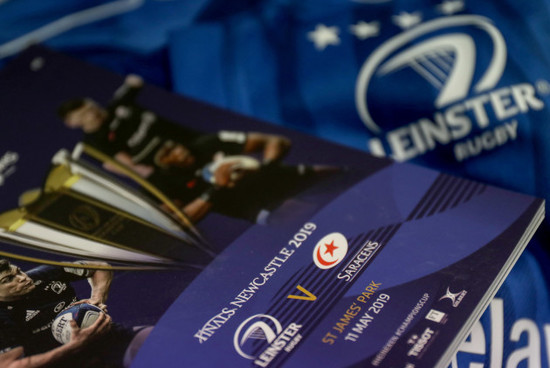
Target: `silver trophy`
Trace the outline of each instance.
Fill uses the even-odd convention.
[[[19,208],[0,214],[0,239],[44,253],[99,260],[120,265],[120,268],[139,268],[204,267],[214,256],[206,242],[184,214],[159,191],[141,178],[137,182],[155,195],[172,212],[167,212],[136,189],[114,178],[82,159],[82,154],[91,152],[92,157],[105,161],[110,159],[104,156],[94,155],[93,149],[86,150],[85,146],[78,144],[72,154],[63,149],[54,155],[51,168],[41,189],[28,192],[23,196]],[[42,263],[61,263],[50,258],[41,258]]]

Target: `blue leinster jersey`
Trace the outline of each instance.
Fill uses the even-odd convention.
[[[379,155],[416,163],[547,198],[550,194],[550,144],[550,50],[546,45],[550,29],[549,2],[540,0],[525,2],[514,0],[485,2],[463,0],[413,1],[383,0],[327,1],[291,1],[273,0],[232,16],[204,19],[173,34],[171,45],[174,85],[178,91],[231,109],[302,130]],[[545,274],[547,270],[548,227],[545,223],[452,363],[452,367],[548,367],[550,339],[550,312]]]
[[[550,183],[546,178],[550,157],[548,153],[550,77],[548,66],[550,52],[545,45],[550,25],[546,1],[482,2],[454,0],[422,1],[357,0],[345,2],[289,1],[262,1],[262,6],[222,19],[207,19],[182,29],[173,35],[171,47],[175,88],[180,92],[274,122],[300,128],[329,139],[403,161],[411,161],[545,197]]]

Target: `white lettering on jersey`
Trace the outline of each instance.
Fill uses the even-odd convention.
[[[230,142],[239,143],[241,144],[246,142],[246,135],[244,132],[226,131],[221,131],[218,133],[218,137],[221,141],[226,142]]]
[[[548,362],[550,358],[550,324],[545,324],[540,332],[538,325],[532,320],[527,318],[521,318],[515,321],[509,330],[505,334],[504,323],[504,300],[496,298],[490,303],[490,350],[486,352],[486,336],[482,324],[478,321],[474,325],[470,334],[460,347],[456,356],[451,360],[450,368],[459,368],[457,357],[461,354],[472,354],[468,367],[460,365],[460,368],[512,368],[527,367],[538,368],[542,367],[542,358],[544,353]],[[510,343],[514,344],[515,349],[504,357],[504,346]],[[541,341],[541,334],[547,343],[544,347]],[[524,341],[523,346],[517,344]]]

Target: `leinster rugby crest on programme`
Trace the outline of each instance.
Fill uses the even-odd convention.
[[[267,367],[273,359],[283,351],[290,353],[302,338],[299,332],[302,326],[295,323],[291,323],[284,328],[278,320],[272,316],[265,314],[257,314],[248,318],[240,324],[234,336],[234,347],[238,354],[244,358],[253,360],[255,365],[262,367]],[[254,355],[253,351],[260,351]]]

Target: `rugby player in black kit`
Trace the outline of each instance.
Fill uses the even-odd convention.
[[[70,100],[61,105],[58,112],[67,127],[82,129],[85,134],[84,142],[110,156],[153,184],[181,206],[185,214],[195,223],[211,210],[230,216],[242,218],[259,223],[267,222],[272,211],[288,198],[311,185],[314,181],[328,173],[335,172],[336,168],[324,166],[285,165],[280,162],[290,148],[290,140],[279,135],[250,132],[220,131],[216,134],[202,134],[164,119],[136,104],[135,99],[143,84],[142,79],[134,75],[129,75],[122,86],[116,91],[111,102],[105,108],[88,98]],[[261,161],[256,165],[242,155],[257,153],[261,155]],[[107,163],[105,168],[117,172],[116,167]],[[216,167],[210,173],[206,167]]]
[[[64,345],[60,345],[54,338],[51,329],[52,322],[61,310],[76,302],[84,302],[95,305],[106,311],[106,301],[112,279],[111,271],[79,268],[79,264],[75,263],[74,268],[67,268],[48,266],[41,266],[26,272],[4,259],[0,259],[0,368],[25,367],[83,367],[109,368],[129,366],[137,350],[150,331],[150,327],[140,329],[128,328],[112,323],[111,318],[108,314],[102,313],[96,322],[88,328],[81,329],[71,320],[72,333],[70,341]],[[74,290],[70,283],[88,279],[91,288],[90,298],[78,300]],[[81,263],[95,264],[87,261]]]

